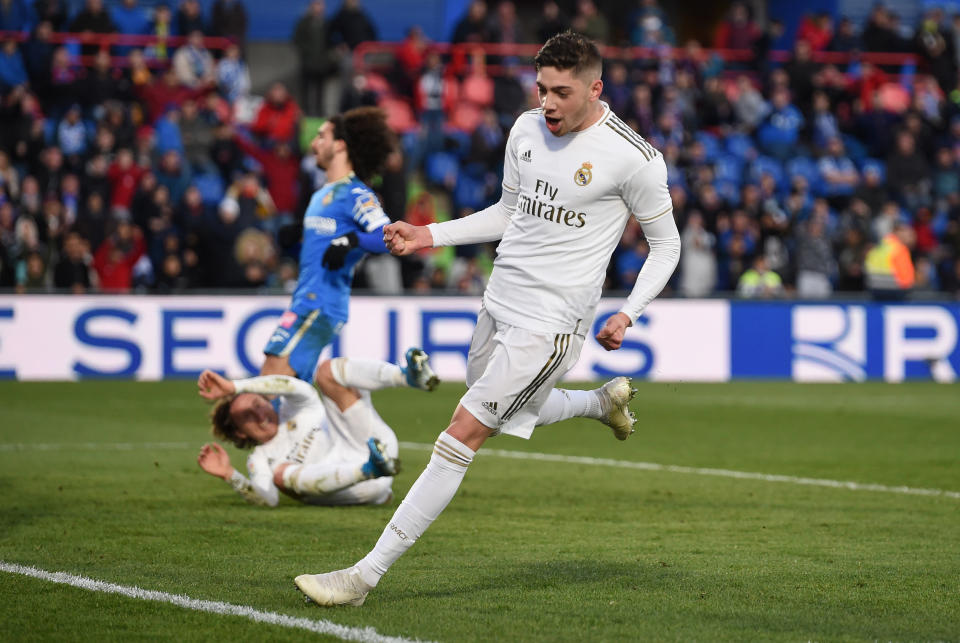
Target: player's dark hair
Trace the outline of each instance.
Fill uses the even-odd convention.
[[[535,66],[538,71],[543,67],[554,67],[559,70],[573,70],[574,74],[579,75],[586,71],[596,71],[598,75],[602,67],[602,56],[597,46],[585,36],[568,29],[549,38],[534,58]]]
[[[385,112],[381,108],[368,106],[356,108],[330,118],[333,125],[333,138],[345,141],[349,160],[357,177],[366,184],[381,171],[389,155],[396,147],[396,137],[387,124]]]
[[[231,415],[231,406],[237,395],[235,394],[220,398],[210,413],[211,431],[216,438],[230,442],[240,449],[248,449],[257,445],[256,441],[248,437],[239,437],[239,428],[234,421]]]

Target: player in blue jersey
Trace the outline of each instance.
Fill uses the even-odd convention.
[[[299,279],[290,304],[264,349],[266,357],[260,374],[294,375],[307,382],[312,381],[321,350],[337,335],[347,320],[354,268],[365,252],[386,253],[382,228],[391,221],[384,212],[375,193],[365,183],[382,169],[387,157],[395,146],[395,136],[387,125],[385,113],[376,107],[361,107],[330,118],[319,129],[310,145],[318,166],[326,171],[327,183],[312,196],[304,216]],[[408,358],[427,360],[420,352]]]

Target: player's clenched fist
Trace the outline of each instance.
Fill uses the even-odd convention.
[[[608,351],[612,350],[616,350],[620,348],[627,327],[632,325],[630,319],[623,313],[618,313],[608,318],[604,326],[596,336],[597,341]]]
[[[432,235],[426,226],[414,226],[404,222],[395,222],[384,227],[384,242],[389,251],[396,256],[403,256],[411,254],[423,248],[432,247],[433,243]]]

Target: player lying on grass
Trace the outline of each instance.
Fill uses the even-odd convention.
[[[432,391],[439,382],[430,367],[427,354],[414,347],[406,352],[407,367],[378,361],[338,358],[321,362],[313,378],[322,395],[308,383],[286,375],[268,375],[232,381],[206,369],[198,379],[199,394],[208,400],[219,400],[211,415],[213,434],[241,448],[254,448],[247,461],[249,479],[231,466],[227,452],[216,443],[205,444],[197,459],[202,470],[225,480],[250,503],[277,506],[280,491],[305,503],[325,505],[382,504],[392,499],[392,478],[399,470],[397,437],[372,406],[369,391],[387,387],[406,386]],[[266,396],[277,396],[273,402]]]

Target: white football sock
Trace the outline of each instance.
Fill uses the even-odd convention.
[[[362,470],[361,464],[324,464],[320,463],[307,465],[289,465],[283,472],[283,481],[286,488],[300,494],[315,495],[320,495],[334,492],[370,478]]]
[[[331,371],[335,380],[341,385],[350,388],[373,391],[385,388],[406,386],[406,379],[399,365],[381,361],[339,357],[331,360]]]
[[[414,484],[388,524],[372,551],[356,565],[364,582],[374,587],[393,563],[411,547],[453,498],[474,456],[475,452],[445,432],[440,434],[427,467]]]
[[[585,417],[599,420],[603,416],[597,390],[571,390],[555,388],[551,390],[547,400],[540,409],[537,426],[550,424],[574,417]]]

